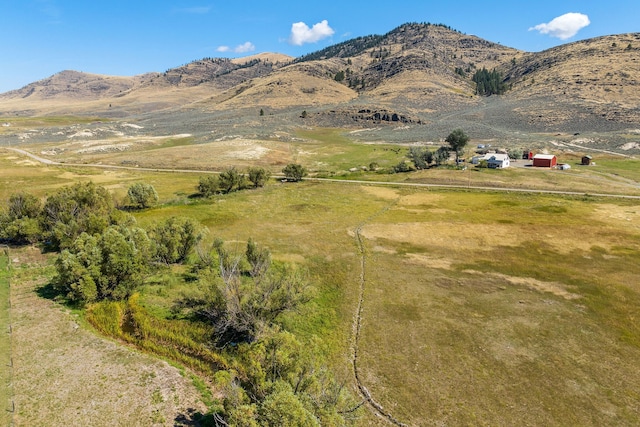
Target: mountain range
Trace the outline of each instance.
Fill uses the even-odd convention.
[[[607,129],[640,123],[640,33],[612,35],[565,44],[542,52],[526,52],[462,33],[440,24],[407,23],[385,34],[355,38],[297,58],[275,53],[264,53],[239,59],[205,58],[162,72],[153,72],[131,77],[109,76],[70,71],[64,71],[16,90],[0,94],[0,115],[56,114],[81,113],[109,117],[125,117],[136,114],[187,108],[205,111],[261,111],[273,115],[292,110],[314,112],[317,120],[330,119],[338,125],[347,125],[369,120],[427,123],[431,114],[460,114],[482,118],[478,111],[487,101],[486,97],[477,95],[473,75],[480,69],[497,70],[507,91],[502,95],[492,95],[491,105],[498,105],[521,123],[542,131],[562,127],[563,123]]]

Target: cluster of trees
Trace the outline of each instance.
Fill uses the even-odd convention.
[[[128,215],[115,209],[113,199],[106,189],[89,182],[62,188],[45,199],[44,203],[32,194],[16,193],[10,196],[6,210],[0,214],[0,239],[17,244],[44,242],[51,250],[59,250],[70,246],[78,236],[84,232],[94,234],[104,231],[108,226],[128,223],[132,218]]]
[[[230,252],[221,239],[216,239],[208,250],[198,250],[200,271],[200,279],[208,290],[205,297],[199,304],[198,312],[209,320],[214,327],[215,342],[221,347],[231,344],[254,342],[261,339],[273,329],[279,316],[285,312],[294,310],[311,297],[309,286],[299,271],[291,267],[273,263],[268,249],[261,248],[250,238],[245,251],[242,255]]]
[[[140,209],[145,209],[156,205],[159,199],[158,195],[154,187],[150,184],[138,182],[140,183],[135,183],[128,188],[128,193],[127,193],[130,204],[133,208]]]
[[[289,164],[283,168],[282,172],[287,180],[295,182],[300,181],[308,174],[307,170],[302,165],[293,163]]]
[[[327,59],[335,57],[339,57],[343,58],[356,56],[368,49],[376,46],[383,40],[383,36],[379,35],[369,35],[360,37],[336,44],[312,53],[300,57],[293,61],[295,63],[313,61],[323,59]]]
[[[72,302],[83,305],[87,303],[103,300],[120,300],[128,298],[143,282],[147,274],[152,256],[152,245],[145,230],[130,226],[108,226],[101,234],[89,234],[84,232],[66,249],[62,251],[56,261],[56,274],[52,283],[55,290]]]
[[[495,94],[500,95],[506,92],[507,88],[503,78],[502,74],[495,69],[491,72],[484,68],[475,72],[472,79],[476,84],[476,94],[483,96],[489,96]]]
[[[245,174],[238,171],[234,166],[217,175],[211,174],[200,177],[196,189],[199,194],[204,197],[210,197],[216,194],[225,194],[250,188],[257,188],[262,187],[267,183],[271,176],[269,171],[261,167],[250,167]],[[291,163],[284,167],[282,171],[286,180],[296,182],[301,180],[308,174],[306,168],[299,164]]]
[[[113,197],[106,189],[89,182],[64,187],[46,198],[44,203],[32,194],[24,193],[15,193],[10,196],[6,210],[0,214],[0,239],[16,244],[44,243],[52,250],[59,250],[69,247],[78,236],[84,232],[91,234],[102,232],[110,225],[130,224],[132,217],[115,208]],[[136,183],[129,186],[127,198],[129,207],[139,209],[150,207],[158,203],[158,196],[152,184]]]
[[[409,158],[413,163],[416,169],[427,169],[433,164],[439,166],[447,161],[449,157],[449,150],[447,147],[443,146],[434,151],[426,147],[418,146],[414,146],[409,149]]]
[[[242,375],[232,370],[219,371],[215,376],[215,382],[222,390],[224,397],[218,425],[283,427],[284,426],[345,426],[359,417],[362,403],[355,400],[346,389],[345,384],[338,382],[328,369],[319,363],[313,349],[317,347],[318,342],[304,343],[298,340],[295,335],[285,331],[277,330],[261,341],[253,344],[242,344],[237,347],[238,358],[246,366],[251,367]]]
[[[456,164],[458,164],[459,159],[463,152],[469,140],[469,136],[461,129],[456,129],[448,135],[445,141],[449,145],[440,147],[433,152],[430,148],[422,146],[411,146],[408,153],[409,160],[413,163],[415,169],[427,169],[433,164],[439,166],[447,161],[451,152],[455,153]],[[395,172],[407,172],[414,170],[408,162],[402,160],[394,169]]]
[[[197,188],[198,193],[204,197],[210,197],[218,193],[225,194],[249,188],[254,188],[263,187],[270,177],[270,172],[264,168],[258,167],[252,167],[248,169],[246,174],[238,171],[234,166],[217,175],[212,175],[200,176]]]

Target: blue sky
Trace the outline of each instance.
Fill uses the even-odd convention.
[[[133,75],[154,71],[160,72],[205,57],[240,57],[262,52],[275,52],[298,56],[359,36],[385,33],[406,22],[442,23],[462,32],[526,51],[540,51],[560,44],[597,36],[640,31],[640,2],[636,0],[583,1],[543,0],[528,2],[485,0],[430,1],[426,0],[390,1],[370,0],[366,2],[292,1],[136,0],[0,0],[0,38],[3,51],[0,55],[0,93],[18,88],[66,69],[109,75]]]

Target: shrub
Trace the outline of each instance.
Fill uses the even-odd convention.
[[[294,182],[301,181],[303,177],[307,175],[307,171],[302,165],[298,164],[288,164],[282,171],[286,179]]]
[[[210,197],[214,195],[218,191],[219,185],[219,181],[217,176],[213,175],[209,175],[205,176],[201,176],[199,179],[199,183],[197,187],[198,193],[204,197]]]
[[[135,208],[143,209],[148,208],[157,204],[158,200],[158,195],[155,189],[152,185],[144,183],[135,183],[129,187],[128,192],[128,197],[132,206]]]

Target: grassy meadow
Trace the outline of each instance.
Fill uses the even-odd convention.
[[[635,201],[619,203],[544,196],[459,193],[416,193],[403,196],[395,207],[362,228],[371,258],[366,290],[361,355],[366,384],[384,407],[392,408],[395,416],[411,425],[520,425],[634,425],[639,421],[637,384],[640,379],[635,365],[640,361],[640,328],[636,313],[640,298],[637,279],[640,269],[636,261],[640,255],[640,209]]]
[[[89,179],[111,190],[117,200],[122,200],[130,183],[142,181],[153,185],[160,195],[160,206],[134,213],[138,224],[145,227],[173,215],[192,217],[207,227],[206,244],[218,236],[242,252],[249,237],[269,249],[276,260],[301,265],[315,290],[314,298],[298,312],[287,316],[283,323],[305,341],[319,342],[326,361],[357,397],[352,368],[353,324],[359,299],[363,301],[358,367],[363,384],[385,410],[407,425],[638,425],[640,421],[640,325],[636,311],[640,303],[640,205],[637,200],[455,189],[414,188],[334,182],[269,183],[266,187],[205,199],[194,197],[198,174],[44,166],[7,151],[0,151],[0,198],[5,199],[17,188],[42,196],[63,185]],[[369,180],[552,189],[596,193],[638,194],[637,161],[612,157],[597,161],[599,166],[561,171],[514,168],[502,171],[441,169],[391,175],[357,173],[352,176]],[[400,156],[385,145],[352,144],[335,130],[303,130],[297,135],[306,141],[290,143],[281,152],[328,175],[375,161],[385,168],[398,163]],[[178,268],[150,277],[140,294],[139,304],[160,322],[174,320],[173,305],[194,290],[186,272]],[[360,295],[361,259],[355,230],[362,230],[366,263],[364,294]],[[159,158],[182,147],[184,139],[145,153]],[[365,411],[357,425],[386,425],[371,411]],[[212,158],[212,169],[229,163]]]

